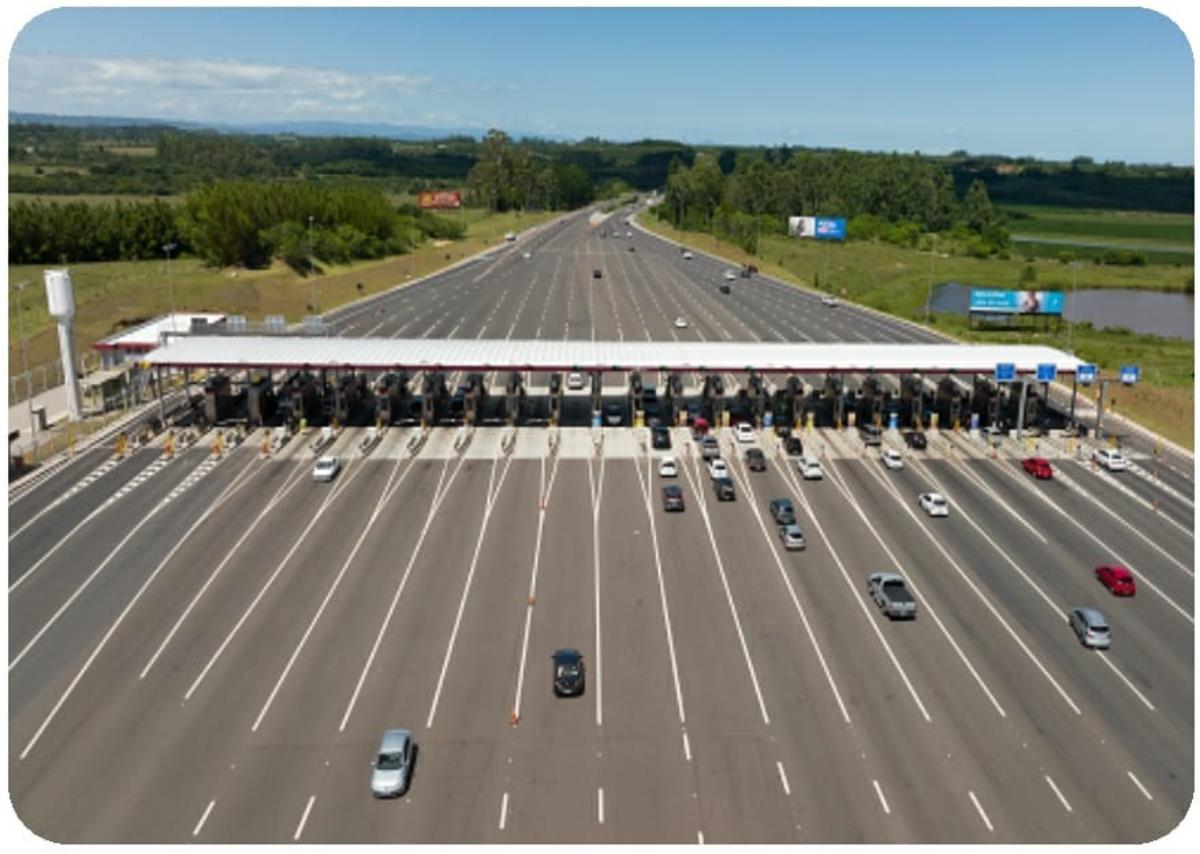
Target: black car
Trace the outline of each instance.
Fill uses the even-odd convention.
[[[652,445],[654,449],[669,449],[672,447],[669,429],[663,425],[652,427]]]
[[[719,286],[719,292],[723,294],[730,294],[731,290],[729,286],[723,284]]]
[[[736,498],[733,481],[727,477],[721,477],[713,479],[714,490],[719,501],[732,501]]]
[[[582,654],[575,649],[561,649],[554,652],[552,657],[553,665],[553,690],[556,696],[578,696],[584,694],[585,684],[585,670]]]
[[[762,450],[757,448],[751,448],[746,450],[744,457],[748,469],[752,471],[766,471],[766,459]]]
[[[622,425],[624,418],[624,410],[620,403],[610,403],[604,407],[604,418],[607,426],[616,427]]]
[[[667,485],[662,489],[663,505],[664,511],[673,512],[682,512],[685,508],[682,489],[677,485]]]
[[[910,431],[905,434],[905,440],[909,447],[915,449],[922,450],[927,448],[927,441],[923,432],[917,431]]]
[[[794,507],[789,498],[778,498],[771,500],[769,505],[770,511],[775,521],[779,525],[790,525],[795,523]]]
[[[635,246],[631,245],[628,247],[628,251],[633,252],[635,252]]]
[[[659,408],[656,403],[647,403],[644,407],[644,413],[645,423],[647,427],[656,428],[662,424],[662,420]]]
[[[788,420],[784,419],[776,420],[774,424],[774,430],[777,437],[781,438],[785,438],[791,434],[792,427]]]
[[[599,279],[602,277],[602,273],[600,269],[596,268],[597,269],[593,269],[592,276],[595,279]]]
[[[803,453],[803,446],[800,438],[793,435],[785,438],[785,447],[786,453],[790,456],[801,456]]]

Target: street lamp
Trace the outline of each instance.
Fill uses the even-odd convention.
[[[932,295],[932,291],[934,268],[935,250],[937,235],[936,233],[931,233],[930,261],[927,292],[927,299],[925,309],[925,324],[928,325],[930,321],[930,316]]]
[[[175,321],[175,316],[176,310],[173,292],[173,282],[171,276],[171,270],[170,263],[171,253],[178,248],[177,242],[169,242],[161,246],[166,256],[166,262],[168,285],[170,298],[171,320],[171,326],[172,332],[176,332]]]
[[[1077,283],[1077,273],[1080,263],[1079,261],[1072,261],[1070,265],[1072,269],[1072,309],[1073,305]],[[1073,345],[1073,323],[1070,313],[1067,314],[1068,326],[1068,345],[1067,352],[1074,356]]]
[[[318,314],[315,274],[315,265],[313,261],[312,227],[314,219],[314,215],[308,215],[308,250],[310,269],[310,275],[313,276],[310,285],[310,302],[314,314]]]
[[[22,371],[25,375],[27,396],[28,419],[35,456],[37,447],[36,436],[36,428],[33,413],[32,379],[27,360],[27,339],[25,322],[23,293],[25,289],[31,282],[27,279],[14,284],[18,292],[18,303],[19,333],[21,340],[21,351]]]

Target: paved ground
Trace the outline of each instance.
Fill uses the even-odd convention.
[[[995,453],[967,434],[941,433],[900,472],[886,471],[853,433],[817,430],[804,438],[826,467],[823,481],[802,481],[772,435],[758,434],[769,470],[747,472],[731,435],[721,434],[739,500],[718,503],[684,430],[672,431],[687,511],[663,513],[656,459],[642,430],[479,429],[473,432],[392,429],[365,459],[356,451],[361,434],[345,430],[334,447],[347,466],[331,485],[309,480],[312,452],[300,438],[262,459],[258,436],[214,456],[209,435],[167,460],[155,445],[115,463],[93,450],[9,504],[9,792],[20,820],[44,838],[76,842],[1137,842],[1161,837],[1183,818],[1194,784],[1194,484],[1191,474],[1134,451],[1134,470],[1111,476],[1075,459],[1087,450],[1048,440],[1037,449],[1055,459],[1056,479],[1034,482],[1015,461],[1027,451],[1009,440]],[[339,317],[342,334],[748,338],[912,340],[920,335],[771,284],[736,283],[734,301],[715,293],[721,266],[679,260],[646,236],[601,240],[578,218],[504,254]],[[420,749],[410,792],[397,801],[374,801],[366,786],[380,733],[395,726],[412,729]],[[889,623],[866,597],[865,575],[885,568],[905,573],[920,604],[916,622]],[[1081,603],[1102,607],[1114,627],[1114,648],[1103,654],[1082,649],[1066,624],[1065,610]],[[565,645],[582,650],[589,670],[585,696],[558,700],[550,692],[550,652]],[[796,502],[808,550],[782,551],[766,502],[782,495]],[[1102,561],[1123,561],[1139,578],[1136,598],[1113,600],[1090,575]],[[915,496],[934,487],[950,498],[950,518],[925,518]]]

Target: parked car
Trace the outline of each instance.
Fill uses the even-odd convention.
[[[823,479],[823,472],[820,463],[815,457],[807,456],[798,461],[798,468],[802,476],[806,480],[814,480]]]
[[[719,501],[731,501],[735,500],[735,494],[733,481],[727,477],[721,477],[713,479],[714,490]]]
[[[1080,607],[1072,609],[1069,613],[1070,624],[1080,642],[1086,647],[1098,649],[1108,649],[1111,644],[1111,631],[1104,616],[1097,609]]]
[[[803,550],[807,547],[802,530],[799,525],[793,522],[789,524],[779,526],[779,536],[786,550],[791,551]]]
[[[1128,461],[1119,451],[1105,448],[1098,448],[1093,451],[1092,460],[1110,471],[1122,471],[1128,469],[1129,465]]]
[[[568,374],[566,386],[568,390],[582,390],[584,387],[584,382],[583,375],[578,372],[572,372]]]
[[[795,522],[794,506],[789,498],[776,498],[769,501],[769,508],[775,522],[780,525],[787,525]]]
[[[678,466],[674,457],[668,456],[661,459],[659,465],[659,473],[660,477],[671,478],[676,477],[678,473]]]
[[[755,441],[755,433],[752,425],[745,422],[741,422],[736,425],[735,430],[735,435],[738,442],[749,443]]]
[[[904,464],[902,456],[899,451],[892,448],[885,448],[881,453],[881,460],[886,467],[891,470],[899,470],[903,468]]]
[[[927,440],[925,434],[920,431],[910,431],[905,434],[905,441],[910,448],[918,450],[923,450],[927,448]]]
[[[1134,596],[1136,592],[1135,582],[1133,576],[1124,566],[1106,566],[1095,567],[1095,577],[1115,596]]]
[[[662,494],[664,511],[671,512],[681,512],[685,509],[683,493],[681,488],[678,485],[672,484],[663,487]]]
[[[915,619],[917,607],[915,600],[907,589],[904,579],[900,575],[893,573],[874,573],[868,577],[868,589],[874,601],[890,619]]]
[[[318,459],[315,463],[312,472],[312,479],[317,482],[330,482],[335,479],[341,468],[340,459],[335,456],[325,456]]]
[[[558,697],[583,695],[585,688],[585,669],[582,655],[578,650],[566,648],[555,651],[552,656],[553,693]]]
[[[728,468],[724,460],[719,457],[710,459],[708,466],[710,477],[713,479],[728,477]]]
[[[652,437],[652,445],[654,449],[671,449],[671,441],[669,428],[660,424],[652,427],[651,431]]]
[[[728,284],[723,284],[719,286],[719,292],[726,295],[732,293],[730,288]]]
[[[527,251],[522,254],[523,259],[527,260],[531,258],[531,252]]]
[[[790,435],[785,438],[784,443],[786,453],[790,456],[801,456],[803,453],[803,446],[800,438],[794,435]]]
[[[402,729],[395,729],[384,732],[377,755],[372,763],[371,786],[372,794],[377,798],[399,797],[407,791],[411,776],[411,771],[415,754],[415,746],[410,732]]]
[[[1033,475],[1038,479],[1052,479],[1053,475],[1053,470],[1048,460],[1040,457],[1031,457],[1023,460],[1023,467],[1025,471]]]
[[[767,467],[765,455],[761,449],[757,448],[748,448],[745,452],[744,458],[746,466],[749,470],[758,472],[765,471]]]
[[[516,241],[517,237],[516,233],[512,231],[507,231],[504,238],[508,242],[512,242]]]
[[[948,503],[944,497],[937,493],[924,493],[919,495],[919,503],[922,509],[931,517],[948,517]]]

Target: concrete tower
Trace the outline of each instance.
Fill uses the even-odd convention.
[[[57,320],[58,324],[59,343],[67,394],[67,403],[69,416],[72,421],[80,420],[82,413],[80,388],[76,373],[76,362],[73,335],[73,321],[75,310],[73,287],[69,273],[66,269],[43,271],[49,307],[49,314]]]

